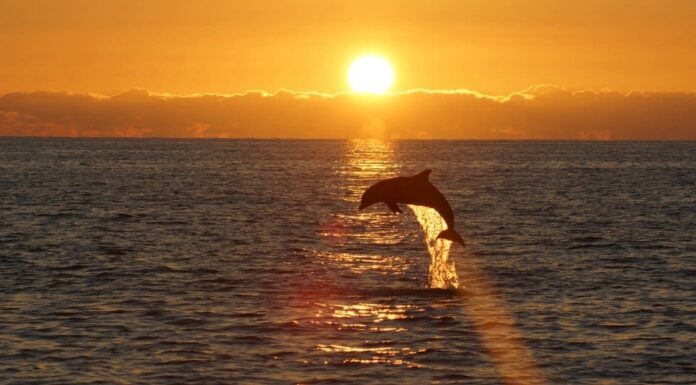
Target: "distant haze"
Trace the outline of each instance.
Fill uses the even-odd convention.
[[[243,138],[352,138],[357,137],[447,139],[579,139],[602,140],[696,140],[696,94],[683,92],[658,92],[570,91],[555,87],[541,86],[504,96],[490,96],[464,90],[450,91],[415,91],[379,96],[344,94],[331,95],[283,91],[272,94],[253,92],[228,96],[217,95],[176,96],[155,94],[144,91],[132,91],[111,97],[53,92],[15,93],[0,95],[0,135],[9,136],[146,137]]]

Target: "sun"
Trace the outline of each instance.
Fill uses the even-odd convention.
[[[383,94],[389,90],[394,78],[394,73],[391,66],[388,61],[381,57],[377,56],[363,56],[354,61],[351,65],[348,72],[348,82],[354,92],[376,94]]]

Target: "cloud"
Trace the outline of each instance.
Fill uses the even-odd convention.
[[[281,90],[275,93],[256,91],[231,95],[195,95],[181,96],[151,93],[143,90],[134,90],[110,97],[97,95],[56,92],[12,93],[0,95],[0,135],[11,136],[157,137],[226,138],[347,138],[368,136],[402,138],[461,139],[505,139],[696,140],[696,93],[682,92],[651,92],[639,91],[624,93],[608,90],[590,90],[572,91],[552,86],[535,86],[526,90],[503,96],[490,96],[467,90],[415,90],[382,96],[310,93]]]

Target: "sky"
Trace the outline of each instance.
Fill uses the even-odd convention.
[[[273,132],[254,132],[255,124],[239,125],[262,117],[266,110],[285,109],[300,127],[305,116],[293,108],[315,108],[336,138],[351,132],[366,133],[374,121],[393,137],[434,137],[492,139],[504,137],[555,138],[696,138],[696,120],[691,112],[696,87],[696,0],[517,1],[503,0],[438,1],[380,0],[331,1],[123,0],[0,0],[0,135],[20,135],[56,133],[105,136],[128,132],[164,136],[188,135],[207,125],[209,135],[240,137],[314,137],[318,133],[277,124]],[[345,76],[351,62],[366,53],[384,56],[394,68],[395,76],[390,95],[361,101],[341,94],[351,91]],[[268,95],[249,108],[234,107],[235,116],[193,114],[190,128],[176,132],[142,125],[153,112],[144,110],[152,103],[169,107],[173,103],[243,105],[255,95]],[[90,109],[124,100],[134,103],[124,115],[88,119],[108,111]],[[412,101],[417,94],[418,104],[409,105],[421,114],[421,128],[402,118],[410,114],[391,110]],[[461,103],[474,95],[497,108],[468,110]],[[672,128],[645,132],[645,111],[658,111],[648,121],[661,122]],[[537,100],[540,88],[569,98],[552,102],[545,90],[543,100]],[[344,116],[355,126],[343,131],[346,122],[330,121]],[[595,120],[567,114],[596,112]],[[576,105],[590,94],[597,99],[593,104]],[[506,117],[491,114],[510,114],[512,106],[526,111]],[[673,117],[662,115],[671,109],[686,112]],[[525,103],[517,105],[512,95],[525,95]],[[92,100],[76,110],[70,102]],[[17,97],[28,99],[21,109],[16,103]],[[447,127],[425,127],[434,120]],[[69,103],[61,112],[53,103]],[[547,130],[549,122],[565,126]],[[149,124],[166,124],[166,120],[152,120]]]

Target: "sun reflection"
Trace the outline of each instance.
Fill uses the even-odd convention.
[[[409,206],[420,223],[431,258],[429,274],[429,288],[459,288],[462,283],[466,283],[466,291],[454,292],[461,296],[453,303],[462,303],[466,316],[470,319],[483,347],[494,364],[503,384],[545,384],[543,373],[536,365],[532,352],[525,344],[523,336],[503,299],[498,294],[476,256],[466,255],[465,273],[460,280],[450,251],[462,252],[461,247],[450,250],[451,242],[435,238],[447,226],[435,210],[425,207]],[[387,343],[365,340],[361,343],[335,343],[341,339],[328,339],[315,346],[315,351],[331,354],[335,359],[314,362],[323,365],[391,365],[418,368],[423,366],[415,362],[417,356],[433,349],[429,345],[422,349],[413,349],[394,342],[414,332],[414,321],[427,308],[405,304],[383,304],[360,301],[350,304],[327,303],[317,297],[317,301],[310,301],[314,311],[298,321],[298,326],[320,330],[323,334],[327,329],[341,336],[348,333],[388,336]],[[357,206],[363,191],[370,183],[397,175],[398,166],[394,159],[394,142],[378,140],[354,140],[348,142],[344,160],[336,166],[336,171],[346,186],[342,198],[348,204]],[[403,232],[391,213],[377,210],[356,212],[335,215],[330,221],[323,223],[319,232],[325,239],[358,245],[363,241],[372,245],[403,242]],[[403,275],[412,265],[406,258],[379,254],[373,255],[353,251],[347,252],[340,250],[316,251],[317,263],[331,263],[355,273],[378,272],[387,276]]]
[[[316,251],[315,255],[319,258],[319,263],[333,263],[339,268],[348,269],[355,273],[372,272],[387,275],[402,275],[413,266],[414,262],[402,256],[364,253],[346,252],[341,247],[345,245],[366,244],[372,245],[397,244],[403,240],[404,235],[395,224],[400,218],[379,210],[367,211],[357,211],[357,205],[366,186],[386,176],[396,175],[397,166],[394,160],[394,145],[392,141],[372,139],[356,139],[345,142],[344,158],[335,164],[334,171],[341,181],[342,189],[339,194],[347,209],[321,221],[317,231],[331,247],[330,251],[324,250]]]
[[[334,354],[341,358],[339,363],[344,365],[348,364],[357,365],[387,365],[404,366],[410,368],[424,368],[425,366],[412,361],[412,357],[430,352],[427,348],[414,349],[408,346],[400,346],[392,340],[394,334],[406,332],[406,328],[391,325],[380,328],[377,324],[397,322],[413,318],[416,313],[424,312],[424,308],[413,305],[389,305],[374,303],[361,302],[349,305],[314,303],[320,309],[315,315],[323,321],[315,320],[319,323],[335,327],[339,330],[386,333],[391,337],[374,342],[365,341],[357,345],[353,345],[337,343],[316,345],[315,349],[322,352]]]
[[[425,353],[427,349],[422,349],[415,351],[407,347],[402,348],[386,347],[356,347],[340,345],[318,345],[316,349],[324,352],[337,353],[344,353],[363,354],[371,357],[367,358],[352,358],[344,359],[341,363],[348,364],[381,364],[404,365],[410,368],[424,368],[425,366],[400,358],[393,358],[397,356],[407,357]]]
[[[346,305],[334,305],[333,310],[332,317],[337,318],[348,318],[359,317],[370,318],[372,322],[381,322],[385,320],[391,320],[411,318],[413,316],[405,314],[408,312],[423,311],[423,309],[408,305],[383,305],[371,303],[356,303],[358,304]]]
[[[345,156],[345,161],[339,168],[339,174],[345,179],[346,185],[351,186],[350,196],[347,198],[353,201],[358,202],[365,187],[365,181],[376,181],[380,179],[396,176],[397,172],[397,167],[394,161],[394,143],[390,140],[368,139],[355,139],[348,141]]]
[[[415,264],[414,262],[402,256],[387,256],[363,254],[326,252],[317,252],[316,256],[321,259],[334,264],[341,268],[349,270],[354,273],[359,274],[370,271],[385,275],[402,275]]]

